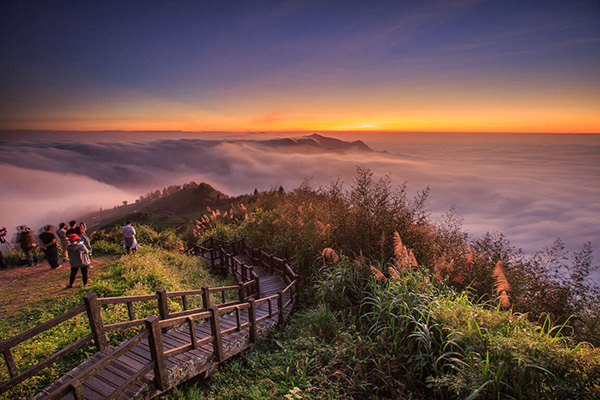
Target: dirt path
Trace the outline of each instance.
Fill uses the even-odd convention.
[[[59,301],[75,296],[80,296],[79,290],[82,286],[81,276],[79,272],[73,289],[66,289],[70,273],[70,266],[66,263],[62,263],[63,266],[55,270],[51,270],[48,264],[45,260],[36,266],[28,267],[17,267],[0,271],[0,319],[12,317],[29,308],[34,307],[38,304],[46,304],[53,301]],[[106,266],[118,258],[117,256],[93,258],[93,267],[89,272],[89,281],[93,282],[98,273],[102,271]]]

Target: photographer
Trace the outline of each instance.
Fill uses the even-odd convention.
[[[24,253],[27,265],[28,266],[37,265],[37,258],[34,253],[35,247],[37,245],[29,227],[24,226],[19,238],[20,246]]]
[[[6,243],[5,237],[7,234],[7,230],[5,227],[0,229],[0,244],[2,244]],[[8,265],[5,260],[2,252],[0,248],[0,269],[5,269],[9,266]]]

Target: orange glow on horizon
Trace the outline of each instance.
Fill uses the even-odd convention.
[[[103,131],[107,130],[142,131],[232,132],[236,133],[251,132],[335,132],[352,131],[375,132],[453,132],[476,133],[600,133],[600,118],[598,114],[576,112],[566,115],[526,112],[514,113],[495,113],[491,115],[484,113],[466,113],[454,115],[450,113],[441,113],[431,119],[425,116],[368,118],[363,119],[358,116],[344,118],[284,119],[258,124],[242,119],[231,121],[213,121],[207,120],[199,121],[188,117],[177,120],[146,118],[125,119],[91,118],[86,120],[79,118],[61,118],[50,121],[46,120],[24,123],[6,123],[0,128],[6,130],[19,129],[30,130]]]

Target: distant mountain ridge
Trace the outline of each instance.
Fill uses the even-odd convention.
[[[293,150],[297,149],[299,150],[315,152],[332,152],[336,153],[355,152],[375,152],[370,147],[360,140],[350,142],[321,135],[317,133],[316,133],[298,138],[287,138],[273,139],[256,142],[267,146],[277,148],[281,147]]]

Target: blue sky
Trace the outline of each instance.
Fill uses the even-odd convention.
[[[241,130],[334,130],[345,125],[385,130],[462,130],[560,131],[571,123],[575,131],[597,132],[600,128],[598,113],[600,106],[600,9],[597,1],[412,1],[267,1],[253,2],[231,1],[120,1],[116,2],[66,1],[7,1],[1,17],[0,78],[0,129],[130,129]]]

